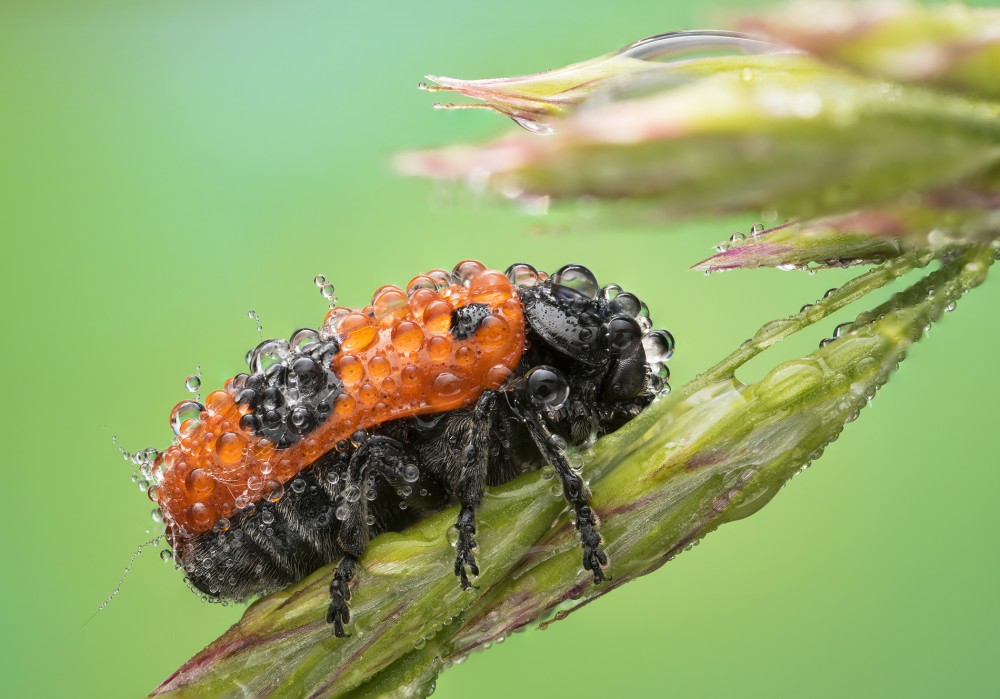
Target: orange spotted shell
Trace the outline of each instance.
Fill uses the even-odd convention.
[[[236,403],[236,389],[231,378],[224,389],[208,394],[202,413],[180,425],[180,436],[154,463],[155,497],[163,513],[170,542],[175,546],[226,522],[241,509],[264,498],[277,499],[288,481],[353,433],[397,418],[456,409],[474,403],[484,390],[499,387],[516,367],[524,350],[525,330],[519,294],[504,274],[471,260],[459,264],[452,275],[438,269],[412,279],[406,290],[384,285],[375,293],[370,306],[360,310],[333,308],[324,320],[324,331],[339,338],[341,345],[330,366],[345,386],[327,419],[293,445],[281,450],[268,440],[240,427],[240,419],[250,408]],[[490,310],[473,335],[458,341],[450,331],[453,310],[473,303],[486,304]]]

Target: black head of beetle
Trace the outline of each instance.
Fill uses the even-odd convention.
[[[527,325],[529,346],[521,365],[525,374],[521,389],[533,403],[547,410],[550,423],[560,423],[572,443],[578,443],[584,435],[595,436],[612,431],[633,417],[659,393],[668,390],[669,372],[663,363],[672,355],[674,340],[666,330],[653,330],[646,305],[634,295],[613,284],[601,287],[588,268],[578,265],[567,265],[545,279],[525,263],[508,268],[508,275],[518,286]]]

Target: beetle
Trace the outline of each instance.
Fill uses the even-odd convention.
[[[580,536],[583,564],[597,584],[605,579],[608,562],[585,481],[567,459],[567,447],[587,444],[632,420],[659,394],[669,390],[666,362],[674,351],[674,339],[667,330],[653,330],[646,305],[614,283],[601,287],[586,266],[566,265],[550,276],[522,262],[501,273],[468,259],[449,272],[439,269],[413,278],[405,289],[383,285],[364,309],[332,308],[319,329],[299,329],[289,340],[267,339],[248,355],[250,371],[231,378],[201,404],[190,400],[176,404],[170,416],[176,439],[153,463],[149,497],[160,505],[172,554],[193,586],[212,598],[241,600],[283,587],[338,559],[331,581],[328,619],[336,636],[346,636],[352,581],[368,541],[382,531],[396,531],[457,501],[455,574],[464,589],[477,577],[476,511],[487,488],[548,464],[559,477]]]

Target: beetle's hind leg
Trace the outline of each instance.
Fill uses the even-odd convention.
[[[336,567],[330,586],[330,596],[331,600],[328,608],[327,619],[327,624],[333,624],[335,636],[342,638],[351,635],[346,633],[344,627],[350,620],[350,613],[348,602],[351,597],[350,585],[356,571],[357,559],[353,555],[345,554]]]
[[[456,545],[457,553],[454,568],[455,575],[459,577],[462,589],[466,590],[476,587],[470,582],[469,575],[478,576],[480,571],[476,562],[474,552],[478,546],[475,540],[476,527],[475,518],[475,508],[471,505],[463,505],[454,526],[458,530],[459,537]]]
[[[413,479],[406,469],[415,460],[401,443],[389,437],[378,435],[365,437],[351,457],[348,467],[343,492],[344,498],[337,515],[341,521],[336,543],[343,555],[335,571],[330,586],[331,599],[327,617],[328,623],[333,623],[335,635],[339,637],[347,636],[344,627],[351,620],[348,602],[351,597],[351,585],[362,555],[372,534],[368,516],[369,474],[377,474],[396,487],[409,483]]]
[[[565,498],[574,509],[576,517],[576,527],[581,537],[581,545],[583,549],[583,567],[593,574],[594,582],[599,583],[607,579],[603,569],[608,564],[608,558],[601,545],[602,539],[598,531],[598,519],[589,503],[590,492],[580,476],[570,465],[565,452],[538,414],[531,410],[519,411],[536,445],[546,460],[560,477]]]

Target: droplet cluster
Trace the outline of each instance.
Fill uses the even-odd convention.
[[[666,363],[673,356],[675,341],[670,331],[662,329],[653,330],[648,306],[635,295],[625,291],[618,284],[599,285],[595,276],[587,267],[574,264],[564,266],[550,276],[525,263],[519,263],[509,267],[506,273],[513,284],[522,288],[537,289],[540,295],[547,293],[546,286],[550,287],[553,303],[537,304],[538,314],[534,318],[534,328],[544,333],[544,327],[551,322],[574,326],[580,343],[574,348],[580,361],[594,365],[609,361],[603,351],[621,352],[637,341],[641,342],[647,367],[646,378],[648,388],[655,395],[668,394],[670,373]],[[561,407],[570,395],[566,379],[554,367],[540,366],[527,376],[529,397],[538,405],[553,409]],[[562,313],[555,319],[554,313]]]
[[[149,495],[160,506],[172,546],[213,528],[216,523],[259,501],[279,496],[297,474],[356,432],[392,419],[453,409],[473,403],[484,390],[497,387],[509,377],[524,352],[525,328],[519,294],[507,276],[468,259],[449,272],[438,269],[412,279],[405,289],[386,285],[376,291],[369,306],[359,309],[332,307],[319,330],[300,330],[289,340],[265,340],[248,357],[251,372],[229,379],[223,389],[209,393],[203,404],[187,399],[173,408],[170,420],[176,439],[153,463],[150,474],[156,486]]]

